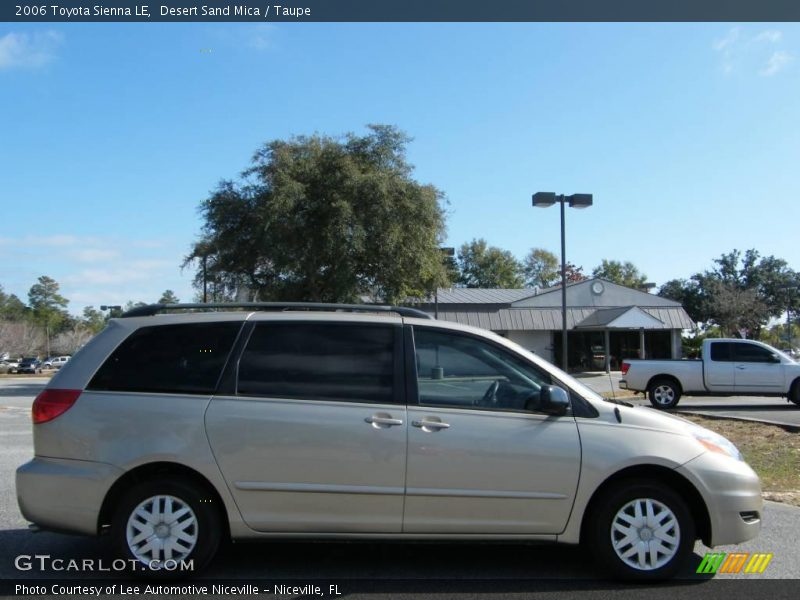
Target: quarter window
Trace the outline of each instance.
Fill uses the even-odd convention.
[[[290,324],[257,324],[239,363],[238,394],[243,395],[299,399],[387,403],[394,402],[395,363],[394,358],[395,332],[392,326],[312,323]]]
[[[494,345],[469,336],[416,328],[414,334],[418,381],[419,404],[429,406],[520,411],[537,411],[541,387],[552,383],[551,378],[531,365]]]
[[[140,328],[130,335],[110,356],[97,372],[87,387],[91,390],[197,394],[212,394],[241,326],[241,322],[223,322],[219,323],[199,323],[153,326]],[[62,357],[55,362],[66,362]]]
[[[728,342],[713,342],[710,346],[710,359],[715,362],[731,362],[734,360],[732,354],[732,344]]]

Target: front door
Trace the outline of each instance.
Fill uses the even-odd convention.
[[[358,323],[336,324],[317,322],[257,322],[238,364],[238,386],[235,394],[213,398],[206,415],[206,427],[214,455],[246,523],[255,530],[273,532],[401,532],[406,465],[407,419],[402,390],[402,336],[399,324],[393,325]]]
[[[403,530],[408,533],[537,534],[555,534],[563,530],[567,522],[578,483],[581,455],[577,424],[572,416],[548,416],[536,410],[541,387],[552,383],[549,375],[502,347],[475,336],[415,326],[414,335],[418,406],[408,405],[409,437],[407,483]]]
[[[785,392],[784,381],[784,368],[773,352],[762,346],[747,342],[733,342],[735,357],[735,391],[741,393],[778,393]]]

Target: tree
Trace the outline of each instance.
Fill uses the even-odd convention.
[[[760,300],[756,290],[738,287],[729,283],[714,281],[711,285],[711,298],[710,302],[711,322],[718,325],[723,335],[735,335],[743,338],[760,332],[762,325],[767,321],[769,310],[765,303]]]
[[[462,244],[458,252],[458,262],[461,274],[459,283],[470,288],[518,288],[523,287],[522,266],[509,251],[505,251],[493,246],[488,246],[485,239],[474,239],[470,242]]]
[[[583,273],[583,267],[577,266],[570,262],[565,263],[565,269],[566,279],[567,283],[574,283],[586,280],[587,278]]]
[[[23,302],[14,294],[6,294],[0,284],[0,320],[9,321],[20,321],[26,316],[27,308]]]
[[[622,262],[615,260],[611,260],[603,259],[600,265],[594,268],[591,276],[605,279],[612,282],[625,286],[638,289],[644,285],[647,279],[646,275],[640,272],[638,268],[630,261]]]
[[[422,185],[411,177],[413,169],[406,159],[406,147],[410,139],[393,126],[371,125],[367,135],[348,134],[342,138],[314,135],[271,141],[258,150],[240,182],[223,181],[207,200],[202,201],[200,209],[204,222],[200,240],[194,245],[183,265],[196,261],[202,266],[195,277],[195,285],[202,289],[204,262],[207,280],[215,286],[215,296],[238,296],[238,290],[245,285],[252,299],[342,302],[357,300],[361,294],[384,302],[397,302],[411,296],[424,296],[446,280],[439,247],[444,234],[443,194],[432,185]]]
[[[102,314],[103,313],[92,306],[86,306],[83,311],[83,317],[80,325],[92,333],[95,334],[102,330],[105,326],[107,322],[106,317]]]
[[[544,288],[552,286],[560,281],[560,262],[556,255],[546,249],[540,248],[532,248],[526,257],[523,262],[523,268],[526,287],[534,287],[536,286]]]
[[[33,312],[33,317],[35,321],[44,327],[46,340],[46,352],[50,355],[50,338],[52,331],[67,319],[68,315],[64,309],[68,305],[68,300],[59,294],[59,284],[51,278],[43,275],[38,278],[37,283],[31,287],[28,294],[30,307]]]
[[[168,289],[167,288],[161,296],[157,302],[157,303],[162,304],[176,304],[180,302],[179,298],[175,294],[172,290]]]
[[[670,280],[661,285],[657,295],[666,298],[680,302],[683,307],[692,320],[696,323],[708,321],[710,317],[708,296],[704,288],[701,284],[703,280],[701,276],[697,275],[688,280],[682,279],[676,279]]]

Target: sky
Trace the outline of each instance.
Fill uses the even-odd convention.
[[[0,286],[27,302],[27,291],[41,274],[55,278],[75,315],[86,306],[156,300],[166,288],[190,302],[192,269],[180,267],[203,223],[197,208],[222,179],[236,178],[262,143],[301,134],[365,133],[367,123],[396,124],[413,138],[407,153],[417,181],[434,184],[447,195],[448,246],[481,237],[521,258],[534,246],[560,251],[558,210],[531,207],[532,192],[593,193],[592,208],[567,211],[567,259],[589,272],[605,258],[633,262],[656,284],[711,268],[713,258],[739,247],[782,258],[800,271],[800,24],[373,24],[56,24],[0,23]]]

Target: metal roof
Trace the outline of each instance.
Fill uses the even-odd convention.
[[[536,295],[534,288],[512,289],[476,288],[440,288],[438,291],[438,304],[509,304],[516,301]],[[433,303],[435,299],[431,298],[428,303]]]
[[[439,319],[478,327],[494,331],[506,331],[561,330],[562,317],[560,309],[526,308],[501,308],[497,310],[454,310],[439,305]],[[682,307],[658,308],[639,307],[645,312],[664,323],[664,329],[694,329],[694,324]],[[581,324],[597,312],[596,308],[567,308],[567,328],[572,329]],[[630,307],[614,309],[615,317],[627,311]]]

